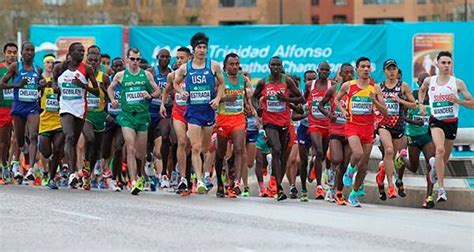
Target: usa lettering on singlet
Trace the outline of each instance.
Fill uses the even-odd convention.
[[[459,99],[458,92],[456,82],[456,78],[451,75],[448,83],[444,85],[440,85],[437,83],[438,75],[431,77],[428,92],[430,105],[432,109],[432,116],[439,120],[444,120],[451,121],[457,120],[459,111],[459,104],[454,104],[449,100],[455,97]]]
[[[38,100],[38,87],[39,75],[37,72],[37,66],[33,64],[33,71],[26,71],[23,67],[23,63],[24,62],[20,61],[17,66],[18,66],[18,74],[16,78],[15,82],[20,82],[24,79],[28,80],[27,81],[26,85],[22,88],[18,88],[17,93],[18,91],[18,101],[23,102],[37,102]]]
[[[119,114],[121,111],[121,107],[119,102],[117,108],[114,108],[111,103],[110,101],[107,105],[107,110],[109,114],[114,115],[114,116]],[[115,88],[114,93],[114,99],[118,101],[120,100],[121,93],[120,88],[121,90],[121,86],[119,85],[118,84]]]
[[[193,69],[191,60],[187,65],[186,84],[187,82],[186,88],[189,94],[189,105],[200,105],[209,104],[214,95],[214,75],[211,70],[211,61],[207,58],[205,67],[202,69]]]
[[[157,85],[160,89],[160,91],[164,92],[163,91],[167,84],[167,74],[161,74],[159,69],[158,66],[155,66],[154,69],[154,78]],[[161,106],[162,101],[161,97],[156,97],[158,98],[153,98],[151,101],[151,105],[154,106]],[[168,102],[170,102],[171,101],[168,96]]]

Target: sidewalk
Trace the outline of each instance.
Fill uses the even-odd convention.
[[[365,186],[367,194],[361,201],[362,203],[381,204],[396,206],[418,208],[422,208],[422,204],[426,196],[426,182],[423,176],[407,174],[404,178],[405,191],[407,196],[403,198],[398,197],[395,199],[388,199],[385,201],[381,201],[378,196],[378,189],[375,180],[375,173],[369,173],[366,178],[365,182]],[[438,204],[435,203],[435,208],[429,210],[437,209],[474,212],[474,190],[470,186],[474,181],[461,178],[447,178],[445,181],[445,188],[448,194],[448,201]],[[249,172],[249,183],[251,196],[255,196],[258,195],[258,185],[253,168]],[[314,198],[316,183],[307,183],[310,200],[315,200]],[[287,195],[289,190],[289,185],[286,176],[283,180],[283,186]],[[300,178],[296,178],[298,191],[301,189]],[[434,193],[434,200],[436,200],[437,194],[437,187],[435,184]],[[269,175],[264,178],[266,186],[268,185]],[[349,189],[345,189],[346,199],[350,191]],[[385,190],[388,190],[387,185]]]

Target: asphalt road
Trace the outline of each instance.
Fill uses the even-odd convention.
[[[40,187],[26,186],[0,186],[0,251],[93,251],[161,251],[165,250],[248,251],[348,251],[473,251],[474,213],[405,208],[366,204],[361,208],[342,207],[325,202],[313,200],[304,204],[296,200],[287,200],[283,202],[255,197],[234,199],[217,199],[213,193],[183,197],[167,192],[146,192],[134,197],[127,192],[118,193],[104,190],[87,191],[64,189],[53,191]]]

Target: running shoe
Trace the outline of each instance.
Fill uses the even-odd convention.
[[[407,157],[408,154],[406,149],[402,149],[399,153],[396,154],[396,157],[394,161],[394,167],[396,171],[398,171],[402,168],[404,164],[404,160],[403,159]]]
[[[116,180],[112,180],[112,182],[110,188],[113,191],[118,192],[122,191],[122,189],[118,184]]]
[[[242,195],[241,194],[240,183],[239,181],[234,181],[234,183],[233,192],[238,196]]]
[[[91,179],[91,183],[89,184],[91,184],[91,188],[98,188],[98,181],[95,179]]]
[[[348,199],[348,203],[353,207],[361,207],[361,205],[359,201],[359,197],[360,197],[358,193],[359,192],[357,192],[353,190],[352,190],[350,194]]]
[[[106,178],[111,178],[113,175],[110,169],[109,170],[108,166],[102,174],[102,177],[108,179]]]
[[[43,174],[41,181],[41,185],[43,186],[47,186],[49,182],[48,174]]]
[[[325,192],[322,186],[320,185],[318,186],[317,186],[315,195],[315,199],[320,200],[324,199],[325,195]]]
[[[161,185],[161,189],[168,188],[170,188],[170,185],[169,180],[167,176],[168,175],[162,175],[160,183]]]
[[[157,180],[158,181],[156,176],[151,176],[150,178],[151,182],[150,189],[152,191],[156,191],[157,187],[157,182],[158,184]]]
[[[429,163],[431,167],[431,169],[428,177],[430,181],[433,185],[436,184],[438,179],[435,167],[435,159],[436,158],[432,157],[429,159]]]
[[[138,177],[137,182],[137,186],[139,187],[140,191],[144,191],[145,186],[144,184],[145,180],[143,176],[139,176],[141,177]]]
[[[300,194],[300,201],[303,202],[307,202],[309,201],[308,194],[307,190],[306,189],[302,189],[302,190]]]
[[[179,173],[176,171],[172,171],[170,181],[170,186],[173,187],[177,187],[179,183]]]
[[[287,199],[287,195],[282,191],[284,190],[282,190],[278,192],[277,197],[277,201],[282,201]]]
[[[331,203],[335,203],[335,193],[334,189],[330,189],[326,192],[325,199],[325,200]]]
[[[187,192],[188,190],[188,183],[186,178],[185,177],[181,177],[180,181],[177,187],[177,193],[180,194],[184,192]]]
[[[79,181],[77,176],[76,173],[73,173],[69,175],[68,181],[68,185],[69,185],[71,189],[77,189],[77,185]]]
[[[422,208],[429,209],[434,208],[435,204],[432,196],[428,196],[425,200],[422,206],[424,207]]]
[[[227,186],[226,191],[226,193],[224,193],[228,196],[226,197],[233,198],[237,198],[237,196],[234,192],[231,186]]]
[[[297,199],[298,197],[298,191],[295,185],[290,185],[290,199]]]
[[[268,192],[269,197],[273,197],[277,192],[277,189],[276,180],[275,176],[271,176],[269,182],[267,189],[267,194]]]
[[[268,194],[266,189],[264,188],[260,188],[259,193],[259,197],[268,197]]]
[[[145,164],[145,172],[147,176],[155,176],[156,174],[154,169],[153,164],[152,162],[148,162],[148,160]]]
[[[26,178],[29,180],[34,181],[35,179],[33,168],[29,168],[27,171]]]
[[[36,186],[41,186],[41,184],[42,182],[40,177],[35,177],[33,185]]]
[[[385,177],[385,173],[384,162],[382,161],[380,161],[378,165],[378,171],[376,175],[376,181],[377,185],[383,185],[384,183]]]
[[[0,177],[0,185],[5,185],[6,184],[3,178]]]
[[[249,188],[248,186],[244,186],[244,189],[242,193],[241,194],[242,197],[248,197],[250,196],[249,192]]]
[[[388,189],[388,197],[391,199],[393,199],[397,197],[397,195],[394,185],[390,185]]]
[[[346,201],[342,192],[343,191],[337,191],[335,197],[335,201],[337,205],[347,205],[347,201]]]
[[[151,191],[151,185],[152,183],[150,179],[148,180],[146,180],[144,184],[144,191]]]
[[[204,194],[208,191],[207,188],[203,182],[204,181],[198,181],[196,187],[197,193],[200,194]]]
[[[220,198],[224,198],[226,195],[224,189],[224,187],[222,186],[218,186],[216,192],[216,197]]]
[[[211,190],[213,186],[212,179],[210,176],[205,176],[203,180],[203,182],[208,190]]]
[[[398,179],[397,179],[395,183],[396,186],[398,190],[396,191],[398,191],[398,195],[401,197],[405,197],[406,195],[406,194],[404,190],[404,185],[402,180]]]
[[[55,181],[53,180],[49,180],[47,185],[49,189],[53,190],[57,190],[59,189]]]
[[[379,197],[380,200],[384,201],[388,198],[387,197],[383,183],[382,185],[378,185],[378,189]]]
[[[356,168],[352,167],[351,164],[349,164],[343,177],[343,182],[344,186],[348,187],[352,186],[353,177],[356,171],[357,171]]]
[[[132,181],[132,185],[131,194],[133,195],[137,195],[141,192],[140,188],[138,184],[138,179],[137,181],[133,180],[135,181]]]
[[[438,191],[437,203],[443,202],[447,201],[447,193],[444,188],[439,188]]]

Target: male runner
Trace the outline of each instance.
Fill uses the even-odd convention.
[[[452,54],[447,51],[441,51],[437,56],[437,66],[439,70],[439,74],[425,79],[418,93],[418,100],[423,102],[427,91],[431,108],[430,129],[431,133],[436,150],[435,157],[430,159],[431,170],[430,180],[434,185],[437,181],[439,185],[437,202],[443,202],[447,200],[447,194],[444,188],[445,167],[449,158],[457,134],[459,106],[461,105],[474,110],[474,100],[465,85],[464,81],[451,75],[452,69]],[[419,107],[421,115],[426,115],[426,109],[424,104],[420,103]],[[459,97],[459,93],[464,97],[463,101]]]
[[[100,63],[101,65],[110,66],[111,64],[111,57],[107,54],[101,54],[100,57]]]
[[[269,61],[270,76],[260,80],[252,97],[252,102],[259,115],[261,115],[264,128],[269,141],[268,142],[272,155],[272,168],[275,172],[278,193],[277,198],[278,201],[285,200],[287,197],[281,185],[285,172],[286,164],[285,155],[289,136],[288,127],[290,123],[290,112],[289,103],[299,104],[305,101],[292,79],[283,73],[282,60],[276,56]]]
[[[143,181],[141,177],[137,179],[137,171],[142,169],[142,165],[145,158],[148,129],[150,124],[149,103],[147,100],[161,96],[159,88],[154,81],[153,76],[150,72],[140,69],[138,65],[141,57],[140,51],[136,48],[130,48],[127,52],[128,69],[117,73],[107,90],[108,96],[114,108],[118,107],[119,102],[115,97],[115,90],[117,86],[121,86],[120,104],[122,109],[117,118],[117,121],[122,128],[123,135],[127,154],[127,164],[132,187],[130,193],[137,196],[143,186]]]
[[[381,93],[380,87],[374,84],[373,80],[370,79],[371,65],[370,59],[361,56],[356,62],[356,67],[358,75],[358,79],[346,82],[342,85],[335,99],[335,104],[338,110],[342,112],[347,121],[345,127],[345,132],[352,152],[349,164],[343,178],[343,182],[345,186],[351,186],[354,173],[357,171],[356,179],[348,199],[351,206],[360,207],[359,197],[365,196],[363,184],[373,143],[375,118],[373,110],[373,104],[379,110],[381,114],[386,115],[387,111]],[[347,110],[343,108],[340,102],[344,96],[347,96]]]
[[[202,169],[203,165],[201,154],[205,155],[207,153],[215,120],[215,110],[218,106],[224,90],[224,80],[220,66],[217,62],[213,61],[206,57],[208,49],[209,38],[203,33],[197,33],[191,39],[190,43],[194,52],[194,58],[186,64],[181,66],[175,74],[174,85],[175,90],[183,97],[188,100],[185,116],[188,126],[188,135],[190,139],[192,154],[192,164],[197,177],[197,193],[206,193],[207,189],[203,182]],[[182,79],[186,79],[186,86],[184,90],[181,85]]]

